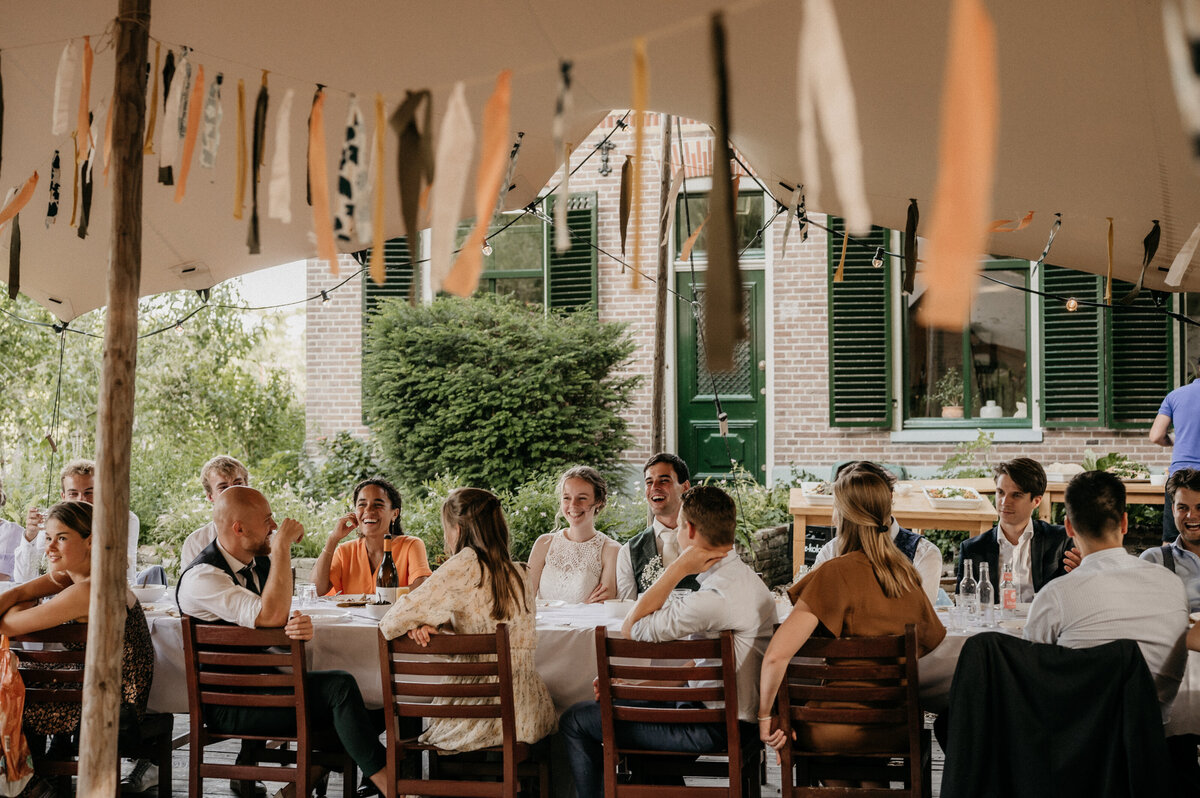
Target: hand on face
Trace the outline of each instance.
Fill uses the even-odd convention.
[[[290,556],[290,547],[301,540],[304,535],[304,526],[295,520],[290,518],[285,518],[275,531],[270,540],[270,548],[272,557],[283,553]]]
[[[338,518],[335,522],[329,537],[329,541],[335,543],[344,539],[360,525],[356,514],[352,512]]]

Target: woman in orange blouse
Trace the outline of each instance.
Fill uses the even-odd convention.
[[[416,588],[431,575],[424,544],[420,538],[404,534],[400,518],[402,496],[388,480],[376,477],[362,481],[355,488],[353,495],[354,511],[338,519],[313,569],[312,580],[319,595],[372,593],[375,589],[375,575],[384,557],[385,545],[390,549],[398,574],[400,587]],[[345,545],[339,545],[356,527],[360,533],[357,539]]]

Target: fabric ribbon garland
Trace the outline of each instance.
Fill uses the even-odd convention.
[[[1062,213],[1055,213],[1055,220],[1051,227],[1047,242],[1040,256],[1033,266],[1030,272],[1031,278],[1035,277],[1040,266],[1043,265],[1048,256],[1054,239],[1062,223]]]
[[[1152,229],[1143,240],[1144,255],[1142,268],[1138,280],[1133,289],[1120,299],[1120,305],[1130,305],[1140,293],[1144,285],[1145,274],[1157,251],[1161,236],[1161,230],[1159,220],[1155,219],[1152,223]]]
[[[803,187],[798,184],[792,191],[783,233],[781,245],[781,255],[786,253],[787,242],[795,219],[797,215],[802,195]]]
[[[1114,245],[1114,217],[1107,217],[1107,276],[1104,294],[1104,302],[1111,305],[1113,295],[1112,291],[1113,277]]]
[[[186,192],[186,185],[194,153],[203,112],[202,104],[205,89],[203,64],[197,70],[187,105],[191,110],[188,115],[179,178],[174,199],[176,203],[182,202]]]
[[[798,207],[796,211],[799,225],[799,232],[801,236],[801,243],[807,243],[809,232],[809,222],[806,209],[806,198],[805,194],[801,193]],[[803,190],[803,186],[799,187]]]
[[[183,83],[182,76],[186,67],[186,54],[180,56],[178,69],[175,64],[173,53],[169,53],[164,70],[164,91],[166,96],[160,143],[158,181],[164,185],[173,185],[174,181],[173,165],[177,157],[179,140],[178,127],[179,114],[182,105]],[[177,81],[175,72],[180,73]]]
[[[351,95],[345,128],[345,137],[340,156],[337,187],[337,207],[334,219],[334,236],[340,244],[348,247],[357,239],[356,218],[360,211],[365,193],[366,171],[363,167],[363,155],[364,129],[362,112],[356,96]]]
[[[21,240],[19,214],[13,215],[10,242],[10,250],[8,284],[8,295],[10,300],[15,300],[19,292],[20,284],[20,268]]]
[[[621,169],[620,183],[619,206],[619,225],[622,255],[625,257],[628,225],[630,218],[633,189],[633,177],[632,156],[627,155]],[[625,267],[622,262],[622,274]]]
[[[862,162],[862,148],[853,88],[835,12],[831,0],[805,0],[799,42],[798,69],[799,155],[807,187],[819,205],[820,185],[820,164],[817,140],[818,124],[830,156],[830,166],[844,210],[846,229],[853,234],[867,234],[871,223],[871,215],[866,195]]]
[[[568,120],[572,110],[571,79],[572,62],[564,60],[560,62],[559,89],[552,130],[555,154],[561,159],[563,175],[554,204],[554,244],[556,252],[562,253],[569,250],[571,246],[570,232],[567,223],[567,215],[570,193],[569,187],[570,171],[570,148],[565,139]]]
[[[90,43],[90,36],[84,36],[83,40],[81,84],[77,115],[76,144],[76,165],[78,166],[91,150],[90,133],[91,120],[90,109],[90,89],[94,55]]]
[[[45,226],[48,230],[57,220],[60,197],[60,151],[55,149],[48,183],[49,197],[45,221]]]
[[[352,217],[354,232],[352,243],[354,248],[368,244],[372,238],[372,219],[371,192],[372,182],[369,161],[373,139],[367,139],[364,117],[359,109],[359,135],[356,141],[360,165],[354,187],[354,207]]]
[[[151,72],[152,84],[147,104],[147,115],[145,137],[143,148],[143,154],[154,154],[153,144],[155,128],[157,121],[157,110],[161,46],[161,42],[156,42],[153,68]]]
[[[390,122],[397,135],[398,141],[397,163],[401,217],[404,223],[405,236],[412,242],[419,231],[418,219],[422,182],[432,183],[434,176],[434,165],[431,144],[429,140],[432,110],[432,94],[427,90],[406,93],[406,98],[393,115]],[[422,124],[418,126],[418,113],[423,104],[424,110]]]
[[[1017,232],[1026,228],[1033,220],[1035,212],[1030,210],[1026,215],[1019,220],[1005,219],[1001,219],[993,221],[989,229],[989,233],[1002,233]]]
[[[371,230],[372,244],[369,265],[369,269],[372,280],[378,285],[384,284],[386,277],[384,219],[385,188],[383,183],[384,161],[384,142],[386,118],[383,96],[377,92],[375,99],[375,124],[373,150],[371,165],[373,200],[373,208]]]
[[[674,171],[660,219],[663,231],[663,236],[659,244],[660,247],[666,247],[670,239],[671,233],[676,222],[676,213],[678,197],[681,192],[686,173],[685,167],[681,167]]]
[[[68,124],[70,99],[73,77],[78,66],[80,58],[80,47],[79,40],[72,39],[64,48],[60,56],[56,76],[52,117],[52,135],[57,137],[66,133]]]
[[[220,142],[220,127],[223,116],[223,110],[221,100],[221,89],[223,82],[223,73],[218,72],[208,89],[203,108],[203,125],[200,136],[200,153],[199,160],[201,167],[214,170]]]
[[[841,234],[842,240],[838,265],[836,268],[833,283],[839,283],[844,282],[844,275],[845,259],[849,237],[844,230]]]
[[[986,247],[996,154],[998,89],[995,29],[982,0],[953,0],[950,7],[949,42],[940,115],[938,180],[935,188],[933,216],[928,239],[927,277],[929,289],[921,303],[920,320],[924,325],[945,329],[962,329],[969,318],[976,266]]]
[[[450,273],[460,212],[468,183],[472,154],[475,144],[475,135],[465,94],[465,84],[460,81],[454,86],[448,99],[437,143],[435,168],[439,180],[432,188],[430,266],[430,279],[432,291],[436,294]]]
[[[494,208],[504,175],[510,138],[509,131],[512,71],[506,69],[498,76],[494,90],[485,107],[482,121],[480,156],[476,173],[475,226],[462,247],[452,269],[443,286],[446,290],[459,296],[469,296],[477,289],[482,263],[482,248],[491,219],[490,211]]]
[[[83,162],[79,168],[79,175],[81,188],[80,193],[81,198],[80,217],[77,234],[80,239],[85,239],[89,230],[90,214],[94,184],[93,180],[95,157],[94,143],[88,150]],[[93,133],[90,138],[93,143],[96,137]]]
[[[323,112],[325,99],[324,88],[318,83],[309,117],[308,156],[308,169],[312,202],[312,215],[318,258],[326,261],[335,277],[339,272],[337,252],[334,241],[330,207]]]
[[[497,204],[494,213],[499,213],[504,210],[506,198],[512,186],[517,161],[522,143],[524,132],[518,131],[509,155],[508,165],[499,194]]]
[[[251,155],[251,216],[248,233],[247,246],[250,254],[260,254],[261,248],[258,206],[258,192],[261,171],[264,161],[266,126],[266,118],[269,104],[268,89],[268,74],[264,69],[256,102],[253,129],[253,137]]]
[[[0,213],[0,228],[22,210],[32,197],[37,185],[39,178],[38,172],[35,171],[6,203]]]
[[[1187,241],[1177,254],[1164,280],[1165,284],[1172,287],[1179,287],[1200,244],[1200,224],[1197,224]],[[0,221],[2,221],[2,214],[0,214]]]
[[[285,224],[290,224],[292,219],[290,207],[291,191],[290,168],[290,117],[295,91],[289,87],[286,91],[277,113],[274,148],[268,194],[268,217],[278,220]]]
[[[116,100],[115,91],[108,104],[104,129],[104,137],[102,154],[103,174],[105,178],[105,183],[107,187],[111,162],[112,144],[112,130],[113,112]]]
[[[918,251],[917,230],[919,222],[919,210],[918,203],[915,198],[911,198],[907,210],[906,227],[903,250],[904,264],[903,294],[910,295],[914,292],[915,285],[915,277],[918,266]]]
[[[244,201],[247,170],[246,134],[245,111],[245,93],[244,80],[239,78],[237,89],[236,141],[236,170],[233,217],[238,220],[243,218]]]
[[[631,172],[631,184],[629,214],[633,222],[633,251],[629,259],[633,264],[632,286],[634,290],[641,290],[641,272],[638,266],[642,240],[641,203],[636,201],[635,194],[642,184],[641,180],[645,134],[644,119],[648,104],[648,67],[645,37],[636,37],[633,43],[632,94],[634,143],[634,157],[630,164]],[[625,176],[623,171],[622,182]]]
[[[715,116],[712,190],[710,194],[710,221],[707,239],[708,264],[705,295],[705,337],[706,363],[709,371],[730,371],[734,366],[733,358],[735,343],[746,340],[748,333],[745,323],[743,290],[736,236],[736,207],[738,179],[731,176],[730,128],[725,27],[722,14],[716,12],[711,19],[710,30],[715,92]]]

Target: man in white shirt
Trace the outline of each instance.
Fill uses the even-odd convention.
[[[38,564],[45,551],[46,542],[40,528],[43,512],[31,507],[27,514],[23,537],[18,543],[14,555],[14,581],[30,581],[38,576]],[[60,500],[65,501],[81,501],[93,504],[95,464],[92,460],[78,459],[66,463],[60,474]],[[136,577],[136,564],[140,524],[136,515],[130,512],[127,545],[127,578],[132,582]]]
[[[1087,648],[1122,638],[1137,641],[1154,681],[1164,719],[1179,687],[1186,665],[1185,637],[1188,621],[1188,604],[1182,582],[1166,569],[1128,554],[1122,545],[1127,526],[1125,487],[1117,477],[1101,470],[1079,474],[1068,484],[1065,496],[1067,534],[1072,537],[1081,555],[1081,564],[1066,575],[1047,584],[1034,599],[1023,636],[1032,642],[1051,643],[1071,648]]]
[[[304,527],[292,518],[277,526],[265,496],[249,487],[235,486],[221,493],[214,503],[215,538],[181,575],[175,592],[180,612],[202,621],[232,624],[252,628],[282,627],[292,639],[311,640],[314,632],[310,617],[291,610],[292,593],[291,546],[303,537]],[[309,671],[306,678],[309,718],[313,728],[334,728],[345,749],[381,792],[385,787],[386,752],[378,739],[381,728],[369,718],[358,687],[350,673],[335,671]],[[214,730],[234,731],[267,737],[284,732],[295,719],[291,708],[217,707],[205,720]]]
[[[247,467],[233,457],[225,455],[218,455],[206,462],[201,468],[201,478],[206,498],[211,503],[218,496],[231,486],[248,486],[249,478]],[[215,539],[217,534],[215,523],[211,521],[192,532],[186,539],[181,549],[180,566],[181,570],[187,568],[203,550]]]
[[[943,569],[943,562],[940,549],[925,536],[901,528],[893,516],[890,522],[890,536],[900,550],[912,562],[920,577],[923,588],[932,603],[936,600]],[[837,477],[851,470],[867,471],[880,477],[894,490],[896,479],[894,474],[873,462],[864,460],[848,463],[838,470]],[[813,562],[812,569],[833,558],[840,555],[839,541],[836,536],[823,545]]]
[[[668,453],[659,453],[652,456],[644,466],[645,493],[653,518],[651,525],[622,545],[617,558],[617,578],[618,598],[635,599],[652,584],[658,577],[680,554],[675,532],[681,497],[690,487],[690,476],[687,464],[678,456]],[[685,573],[676,588],[695,590],[698,585],[691,575]]]
[[[0,518],[0,581],[12,581],[15,568],[15,551],[23,537],[25,529],[19,524]],[[1,484],[0,486],[0,508],[7,504],[7,497]]]
[[[777,619],[773,598],[763,582],[738,556],[733,547],[737,512],[733,500],[716,486],[696,486],[682,496],[676,533],[681,552],[651,587],[643,593],[625,620],[622,632],[625,637],[650,642],[713,636],[726,628],[732,630],[737,674],[738,717],[748,734],[757,734],[758,678],[762,659]],[[599,798],[603,790],[600,710],[597,701],[583,701],[569,708],[560,720],[578,798]],[[627,745],[648,750],[663,749],[690,751],[699,754],[724,748],[728,741],[725,723],[670,727],[659,724],[623,723],[617,733]],[[687,574],[696,574],[699,589],[682,597],[666,602],[679,580]]]

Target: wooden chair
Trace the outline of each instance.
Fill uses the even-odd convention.
[[[84,624],[66,624],[42,631],[10,637],[11,642],[22,647],[17,653],[18,667],[26,687],[25,696],[26,705],[41,703],[82,704],[86,639],[88,626]],[[159,768],[160,777],[157,795],[161,798],[169,798],[171,791],[171,761],[173,716],[169,714],[147,713],[140,724],[131,724],[119,731],[118,748],[121,756],[152,760]],[[65,778],[77,775],[78,761],[74,751],[62,756],[55,750],[39,753],[42,746],[30,744],[35,753],[35,771],[46,776]]]
[[[281,629],[253,629],[230,625],[203,623],[184,615],[182,621],[190,722],[189,743],[189,797],[201,798],[204,778],[295,783],[297,796],[308,796],[311,788],[310,767],[319,766],[342,772],[344,798],[352,798],[356,792],[356,765],[329,730],[318,741],[308,723],[305,683],[306,666],[304,641],[289,639]],[[295,712],[295,733],[290,735],[273,732],[268,736],[210,730],[204,718],[207,709],[220,707],[286,708]],[[263,741],[271,740],[296,744],[293,751],[287,745],[259,750],[254,764],[223,764],[204,761],[205,746],[231,739]],[[263,762],[278,763],[274,766],[262,766]]]
[[[548,739],[533,745],[517,741],[508,630],[506,624],[498,624],[495,634],[464,635],[450,634],[433,635],[425,648],[404,636],[390,640],[379,634],[379,646],[387,740],[387,798],[408,793],[434,796],[493,796],[509,798],[518,794],[522,780],[537,777],[540,796],[549,796]],[[406,728],[424,718],[501,719],[503,744],[460,755],[448,754],[405,734]],[[443,681],[443,676],[470,676],[480,680],[469,682]],[[421,779],[422,756],[427,756],[430,778]],[[438,703],[463,699],[492,699],[487,703]],[[416,771],[416,777],[407,777],[401,768],[407,761]],[[446,658],[464,655],[479,656],[478,662]],[[485,761],[489,756],[500,761]]]
[[[608,798],[705,795],[756,798],[761,792],[759,773],[763,757],[763,747],[756,734],[743,737],[739,730],[736,671],[732,631],[722,631],[719,638],[648,643],[608,637],[606,627],[595,628],[604,759],[605,794]],[[680,751],[635,749],[620,745],[615,734],[616,723],[622,721],[692,725],[702,723],[724,723],[727,731],[727,750],[700,755]],[[651,768],[658,775],[727,778],[727,786],[677,786],[624,783],[618,780],[618,770],[623,763],[636,779]],[[672,687],[653,684],[613,683],[618,679],[649,680],[656,682],[707,681],[716,685]],[[680,705],[724,701],[724,709]],[[653,702],[662,706],[626,705],[630,702]],[[706,661],[701,665],[692,664],[697,659]]]
[[[929,731],[924,728],[918,697],[918,658],[915,626],[908,624],[904,635],[834,639],[810,638],[793,659],[778,693],[778,711],[781,727],[789,739],[798,724],[856,724],[866,727],[905,727],[905,741],[893,750],[867,754],[851,750],[840,752],[817,752],[804,749],[795,741],[781,750],[782,796],[812,798],[825,795],[856,796],[863,798],[894,798],[899,795],[931,797],[931,747]],[[826,779],[904,783],[904,792],[882,788],[817,786]],[[844,702],[862,704],[863,708],[824,708],[811,706],[810,702]]]

